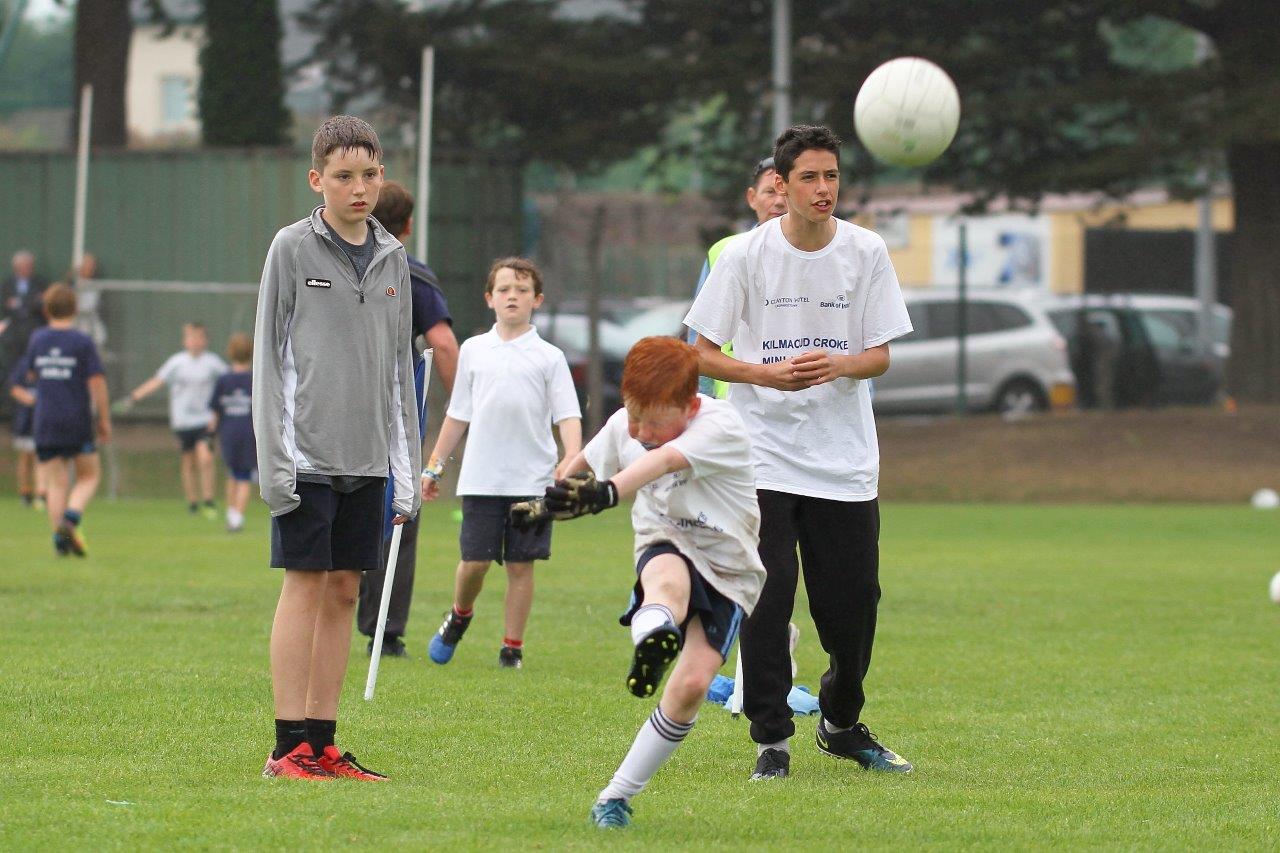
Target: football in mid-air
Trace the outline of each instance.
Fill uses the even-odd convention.
[[[956,86],[944,70],[929,60],[917,57],[901,57],[883,63],[870,74],[857,95],[854,106],[854,121],[857,135],[871,154],[883,162],[901,166],[922,166],[934,160],[943,153],[955,136],[960,114],[960,103]]]

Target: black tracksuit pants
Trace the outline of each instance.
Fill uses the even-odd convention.
[[[865,701],[862,683],[870,664],[880,590],[878,576],[879,501],[843,502],[759,489],[758,496],[761,515],[759,554],[767,572],[762,594],[750,618],[745,621],[740,636],[743,669],[744,711],[751,722],[751,736],[756,743],[775,743],[790,737],[796,731],[787,699],[792,683],[787,634],[802,566],[810,609],[823,649],[831,656],[828,671],[821,677],[819,699],[822,715],[834,725],[843,728],[856,724]]]
[[[385,632],[385,638],[402,638],[405,634],[412,596],[416,565],[417,540],[421,515],[403,524]],[[383,568],[363,573],[360,586],[356,625],[361,633],[372,638],[376,632],[377,620],[386,571],[389,542],[384,540],[382,562]]]

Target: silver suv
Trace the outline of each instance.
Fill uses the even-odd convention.
[[[1069,364],[1066,343],[1030,294],[982,288],[966,292],[966,409],[1014,413],[1069,407],[1075,403],[1075,380]],[[959,301],[956,289],[903,290],[915,332],[890,344],[891,364],[887,373],[873,382],[873,402],[878,414],[937,412],[955,410],[958,401]]]

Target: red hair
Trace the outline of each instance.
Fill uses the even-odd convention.
[[[643,410],[655,407],[671,406],[681,408],[688,406],[696,397],[698,386],[698,355],[693,347],[674,337],[652,336],[640,340],[630,350],[625,360],[621,389],[622,397],[627,404]]]

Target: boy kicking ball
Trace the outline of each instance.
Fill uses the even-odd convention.
[[[670,663],[677,661],[656,708],[640,730],[623,761],[591,810],[590,820],[602,829],[629,825],[632,801],[690,732],[711,681],[726,660],[745,613],[752,611],[766,577],[757,553],[759,517],[748,435],[740,417],[729,403],[698,395],[698,359],[695,349],[672,337],[649,337],[635,344],[625,360],[622,393],[625,405],[564,469],[566,476],[547,489],[544,499],[513,507],[513,519],[522,526],[537,526],[550,518],[568,519],[610,508],[632,495],[637,579],[630,606],[619,622],[630,626],[635,649],[625,685],[633,695],[643,698],[654,695]]]

